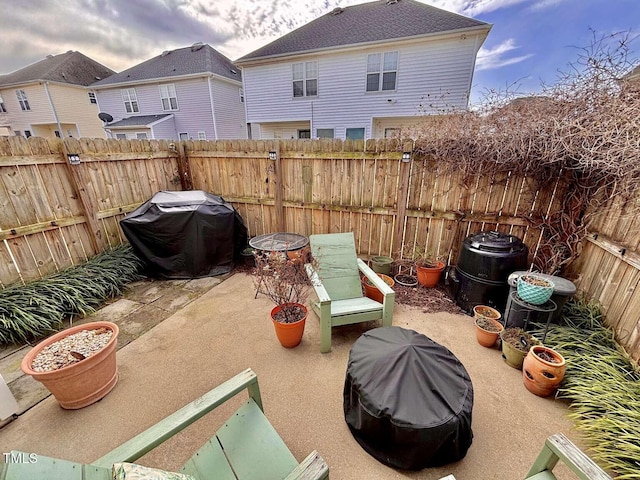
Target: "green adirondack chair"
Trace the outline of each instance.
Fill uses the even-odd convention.
[[[576,446],[563,434],[556,434],[551,436],[546,440],[545,445],[525,478],[529,480],[556,480],[556,476],[552,472],[558,461],[562,461],[576,476],[579,480],[611,480],[611,477],[583,452]]]
[[[357,257],[353,232],[345,233],[310,235],[310,244],[314,262],[304,266],[316,292],[317,300],[312,302],[312,308],[320,318],[321,338],[321,352],[325,353],[331,351],[331,327],[375,320],[381,320],[383,326],[391,326],[395,296],[394,291],[364,262]],[[383,302],[381,303],[364,296],[361,283],[361,272],[383,293]]]
[[[313,480],[328,479],[328,466],[315,450],[299,464],[265,416],[256,375],[251,369],[247,369],[159,422],[90,464],[83,464],[15,451],[4,457],[8,462],[0,466],[0,480],[112,480],[112,464],[120,462],[133,462],[209,412],[244,390],[248,390],[249,400],[239,408],[204,446],[193,455],[180,471],[201,480],[213,479],[220,480],[256,480],[260,479]]]

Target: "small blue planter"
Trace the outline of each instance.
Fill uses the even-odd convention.
[[[555,285],[549,280],[534,274],[528,273],[517,278],[517,294],[522,300],[533,305],[542,305],[550,299],[554,291]],[[527,281],[527,279],[534,280],[534,283]]]

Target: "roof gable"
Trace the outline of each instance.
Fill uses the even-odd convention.
[[[27,83],[35,81],[50,81],[78,85],[87,86],[98,80],[111,76],[115,73],[110,69],[77,51],[67,51],[65,54],[51,55],[40,61],[8,74],[0,76],[0,86]]]
[[[101,81],[96,82],[94,86],[108,85],[122,83],[137,82],[162,78],[211,73],[241,82],[241,74],[229,59],[207,44],[196,43],[191,46],[164,52],[159,55]]]
[[[240,58],[237,63],[267,57],[284,55],[335,47],[341,47],[379,41],[407,38],[476,27],[485,27],[489,30],[490,24],[450,12],[412,0],[380,0],[372,2],[343,8],[337,8],[268,44]]]

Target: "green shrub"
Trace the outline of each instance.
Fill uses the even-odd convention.
[[[0,291],[0,343],[21,343],[54,332],[62,327],[64,318],[78,315],[84,316],[92,312],[107,299],[121,294],[127,283],[141,278],[142,264],[128,244],[111,249],[93,257],[83,264],[69,268],[40,280],[30,282],[25,285],[15,284]]]

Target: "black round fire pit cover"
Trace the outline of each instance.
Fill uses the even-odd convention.
[[[472,428],[473,388],[470,377],[462,364],[447,348],[412,330],[393,326],[373,329],[362,335],[354,344],[350,352],[344,388],[344,412],[346,421],[354,437],[367,452],[383,463],[396,468],[414,470],[443,465],[463,458],[472,442]]]

